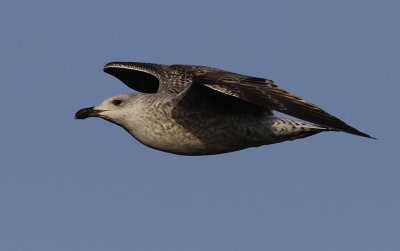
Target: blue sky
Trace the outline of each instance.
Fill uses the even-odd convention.
[[[96,1],[6,1],[2,2],[0,10],[0,78],[2,117],[1,121],[0,170],[0,249],[5,250],[400,250],[400,190],[399,135],[398,131],[400,34],[399,1]],[[323,133],[306,139],[213,156],[187,157],[163,153],[143,146],[119,127],[99,119],[76,121],[72,118],[78,109],[94,105],[111,96],[132,91],[115,78],[102,72],[102,67],[110,61],[138,61],[169,64],[195,64],[212,66],[244,74],[272,79],[280,86],[312,102],[357,128],[379,139],[371,140],[343,133]]]

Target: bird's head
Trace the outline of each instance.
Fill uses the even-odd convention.
[[[75,115],[75,119],[85,119],[89,117],[99,117],[122,126],[125,120],[126,121],[130,115],[134,114],[137,107],[137,102],[135,102],[137,98],[138,94],[123,94],[121,95],[114,96],[105,100],[97,106],[80,109]]]

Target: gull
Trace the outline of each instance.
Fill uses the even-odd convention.
[[[75,119],[85,119],[89,117],[99,117],[122,127],[138,141],[151,148],[174,154],[195,156],[217,154],[235,151],[251,147],[255,147],[304,138],[325,131],[340,131],[368,138],[372,137],[352,127],[313,104],[279,87],[271,80],[243,75],[211,67],[192,65],[169,65],[133,62],[114,62],[106,64],[103,71],[116,77],[129,87],[141,93],[134,93],[118,95],[107,99],[97,106],[80,109],[75,115]],[[295,117],[302,120],[296,120],[278,117],[273,114],[273,110]]]

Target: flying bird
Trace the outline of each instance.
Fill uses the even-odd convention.
[[[99,117],[122,127],[135,138],[146,146],[166,152],[183,155],[206,155],[217,154],[308,137],[323,131],[340,131],[368,138],[372,137],[352,127],[313,104],[279,87],[271,80],[243,75],[219,69],[204,66],[188,65],[167,65],[147,63],[127,62],[112,62],[104,66],[104,71],[116,77],[129,87],[141,93],[122,94],[107,99],[97,106],[80,109],[75,115],[75,119],[85,119],[89,117]],[[296,120],[274,116],[273,110],[295,117],[302,120]]]

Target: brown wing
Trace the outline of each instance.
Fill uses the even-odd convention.
[[[137,62],[111,62],[104,66],[104,72],[112,75],[120,80],[130,88],[143,93],[161,93],[178,94],[190,86],[191,81],[188,77],[186,66],[173,66],[171,67],[167,65]]]
[[[194,84],[200,84],[225,94],[233,96],[251,103],[284,113],[313,123],[325,126],[329,128],[357,135],[372,138],[372,137],[348,125],[344,122],[321,109],[315,105],[301,98],[290,93],[274,84],[274,82],[266,79],[251,77],[224,71],[214,71],[198,75],[194,77]]]
[[[160,80],[162,76],[165,66],[156,64],[135,62],[112,62],[107,64],[104,68],[104,72],[112,75],[120,80],[130,88],[140,92],[147,93],[154,93],[158,92],[160,88],[163,84]]]

